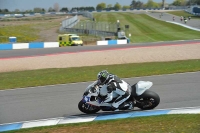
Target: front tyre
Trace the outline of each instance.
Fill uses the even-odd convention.
[[[84,102],[81,100],[78,105],[79,110],[84,113],[89,114],[93,114],[99,111],[101,109],[99,107],[95,106],[93,106]]]
[[[141,109],[144,110],[149,110],[155,108],[160,102],[160,98],[158,94],[152,91],[148,90],[146,90],[142,95],[137,98],[137,102],[136,106]]]

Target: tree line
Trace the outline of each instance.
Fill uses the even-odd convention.
[[[7,9],[0,9],[0,13],[34,13],[51,12],[67,12],[71,11],[72,12],[83,11],[87,11],[104,10],[118,10],[123,9],[121,10],[127,9],[144,8],[162,8],[163,6],[163,0],[159,3],[152,1],[154,0],[149,0],[145,3],[144,3],[139,0],[132,0],[130,4],[131,5],[123,5],[125,6],[120,5],[117,1],[117,3],[113,5],[111,4],[101,3],[97,4],[96,8],[94,7],[74,7],[70,9],[68,7],[64,7],[60,8],[58,3],[56,3],[52,6],[54,7],[50,7],[47,9],[36,7],[32,10],[29,10],[21,11],[18,9],[13,10],[15,11],[10,11]],[[184,6],[197,5],[195,4],[200,5],[200,0],[174,0],[173,3],[172,3],[168,5],[179,6]]]
[[[172,5],[177,6],[184,6],[187,5],[185,6],[196,5],[200,5],[200,0],[175,0],[172,4]]]
[[[128,9],[145,8],[163,8],[164,4],[163,6],[163,1],[162,1],[159,3],[155,2],[152,0],[148,0],[147,3],[144,3],[139,0],[135,1],[137,0],[132,0],[130,5],[125,6],[121,6],[118,2],[113,6],[110,4],[106,5],[106,3],[100,3],[96,6],[96,10],[111,10]],[[200,0],[174,0],[173,3],[167,5],[172,6],[185,6],[196,5],[200,5]]]

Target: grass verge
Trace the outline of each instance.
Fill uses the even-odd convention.
[[[40,32],[37,29],[33,28],[34,27],[30,24],[23,24],[25,25],[11,26],[0,27],[0,43],[7,42],[8,42],[8,37],[14,36],[17,37],[17,41],[20,42],[30,42],[36,40],[38,37],[37,32]]]
[[[63,16],[59,16],[61,17],[60,19],[58,15],[58,17],[52,18],[39,17],[35,18],[16,19],[4,22],[5,21],[0,21],[0,43],[6,43],[9,41],[8,38],[9,37],[13,36],[17,37],[17,42],[24,42],[22,43],[28,42],[32,42],[36,41],[41,38],[40,32],[43,31],[48,30],[52,28],[56,27],[59,29]],[[54,37],[57,38],[57,36]],[[54,30],[53,32],[55,32]]]
[[[185,114],[183,115],[164,115],[158,116],[142,117],[123,119],[114,120],[102,121],[97,121],[85,123],[71,124],[59,125],[47,127],[42,127],[27,129],[23,129],[16,131],[10,131],[5,133],[199,133],[200,129],[200,115],[198,114]]]
[[[140,63],[123,64],[113,65],[97,66],[79,67],[69,68],[49,69],[35,70],[27,71],[11,72],[1,73],[0,76],[0,89],[2,90],[4,89],[19,88],[37,86],[49,85],[56,84],[63,84],[67,83],[80,82],[96,80],[96,76],[98,72],[105,69],[112,73],[116,74],[117,75],[122,78],[153,75],[166,74],[174,73],[187,72],[200,71],[200,58],[195,60],[174,61],[170,62],[162,62]]]

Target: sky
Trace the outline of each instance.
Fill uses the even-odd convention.
[[[32,10],[36,7],[47,9],[49,9],[49,7],[53,7],[55,3],[58,3],[60,8],[65,7],[71,8],[74,7],[86,7],[91,6],[96,8],[96,5],[103,2],[107,4],[111,4],[113,5],[118,2],[119,4],[123,6],[124,5],[130,5],[132,0],[0,0],[0,9],[7,9],[11,11],[14,11],[15,9],[24,10]],[[167,4],[168,3],[172,3],[174,1],[172,0],[165,0]],[[145,3],[148,1],[146,0],[140,0],[141,2]],[[152,0],[155,2],[160,2],[163,0]]]

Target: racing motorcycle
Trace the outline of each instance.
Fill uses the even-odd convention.
[[[95,85],[94,87],[94,83],[87,87],[83,95],[83,96],[82,100],[78,103],[78,107],[81,112],[88,114],[92,114],[97,112],[101,110],[104,111],[114,111],[112,107],[112,103],[115,101],[118,96],[119,95],[114,92],[112,92],[109,94],[110,102],[104,102],[104,99],[102,95],[105,95],[107,92],[107,85]],[[127,104],[122,108],[119,109],[122,110],[128,110],[130,105],[125,103],[132,102],[134,103],[134,107],[137,107],[143,110],[149,110],[155,108],[160,102],[160,98],[158,94],[154,92],[149,90],[153,83],[149,81],[140,81],[132,86],[130,85],[131,96],[122,104]]]

